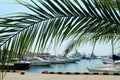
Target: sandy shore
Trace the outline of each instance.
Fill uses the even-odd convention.
[[[120,80],[120,76],[106,75],[64,75],[52,74],[48,74],[34,73],[26,73],[23,75],[22,75],[19,73],[7,73],[5,78],[3,79],[6,80]]]

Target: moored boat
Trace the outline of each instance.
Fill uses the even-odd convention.
[[[41,59],[43,58],[38,57],[34,57],[33,58],[25,59],[30,62],[31,62],[31,65],[38,66],[52,65],[50,64],[53,62],[46,60]]]
[[[1,63],[0,65],[1,69],[3,67],[3,69],[8,70],[28,70],[30,68],[31,64],[30,62],[26,61],[18,61],[20,62],[11,63],[7,63],[3,66]]]
[[[114,66],[111,64],[107,65],[101,66],[100,67],[90,68],[86,68],[90,71],[88,72],[113,72],[117,73],[120,72],[120,66],[116,65],[117,66]]]
[[[75,53],[74,53],[70,56],[68,57],[71,59],[75,61],[80,61],[81,59],[81,55],[76,49]]]

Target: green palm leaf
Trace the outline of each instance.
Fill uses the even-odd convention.
[[[114,37],[117,42],[120,39],[116,36],[119,36],[120,32],[120,13],[119,15],[120,9],[120,1],[116,0],[115,1],[115,8],[111,3],[93,0],[42,0],[31,0],[32,4],[23,1],[17,0],[16,0],[18,3],[26,7],[30,10],[32,11],[32,13],[22,12],[17,13],[12,16],[1,18],[0,19],[0,28],[1,26],[0,33],[0,46],[2,51],[3,51],[2,55],[3,55],[2,59],[5,60],[8,58],[16,57],[21,59],[24,54],[32,49],[35,51],[42,51],[48,46],[53,45],[50,43],[62,44],[62,42],[68,39],[70,39],[71,40],[69,46],[65,48],[67,52],[65,55],[73,48],[82,44],[80,43],[90,43],[90,42],[94,43],[94,40],[97,41],[109,42]],[[5,62],[6,61],[2,62],[5,63]]]

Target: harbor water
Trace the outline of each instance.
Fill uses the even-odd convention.
[[[37,73],[42,73],[44,71],[59,72],[64,72],[62,71],[67,72],[88,72],[87,67],[94,67],[99,66],[103,64],[101,60],[98,59],[88,60],[83,59],[74,63],[70,63],[60,64],[52,64],[49,66],[31,66],[28,71],[27,69],[26,72]]]

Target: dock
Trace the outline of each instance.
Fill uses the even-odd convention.
[[[22,75],[19,73],[7,73],[5,78],[3,79],[6,80],[120,80],[120,76],[116,75],[68,75],[54,74],[48,74],[34,73],[26,73],[23,75]]]

